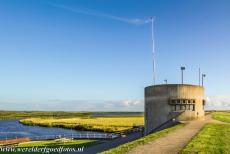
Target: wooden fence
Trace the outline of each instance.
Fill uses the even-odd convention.
[[[9,145],[18,144],[23,142],[27,142],[30,141],[30,138],[18,138],[16,139],[12,139],[4,140],[0,140],[0,145]]]

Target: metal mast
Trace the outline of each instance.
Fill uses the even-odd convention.
[[[200,77],[201,71],[199,66],[199,68],[199,87],[200,85]]]
[[[155,47],[154,32],[154,18],[153,17],[149,18],[151,19],[151,29],[152,43],[152,47],[153,61],[153,83],[155,86],[156,80],[156,73],[155,58]]]

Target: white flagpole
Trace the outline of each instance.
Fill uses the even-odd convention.
[[[156,73],[155,58],[155,48],[154,33],[154,19],[155,18],[151,17],[151,27],[152,41],[152,47],[153,61],[153,82],[154,86],[156,82]]]

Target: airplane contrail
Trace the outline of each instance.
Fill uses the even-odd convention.
[[[99,17],[103,18],[107,18],[107,19],[119,21],[124,22],[131,24],[139,25],[146,24],[151,22],[151,19],[144,19],[146,20],[137,18],[132,19],[116,16],[108,14],[97,12],[92,11],[90,10],[76,9],[69,7],[61,5],[55,4],[50,4],[53,6],[57,8],[65,9],[65,10],[80,14],[82,14],[86,15]]]

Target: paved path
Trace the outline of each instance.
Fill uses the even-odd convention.
[[[182,148],[188,144],[191,139],[195,136],[206,123],[213,122],[218,122],[211,119],[211,115],[209,114],[204,117],[197,120],[192,121],[187,123],[186,124],[184,127],[177,129],[174,131],[164,136],[150,142],[144,145],[141,145],[134,149],[127,153],[130,154],[176,154],[180,152]]]

